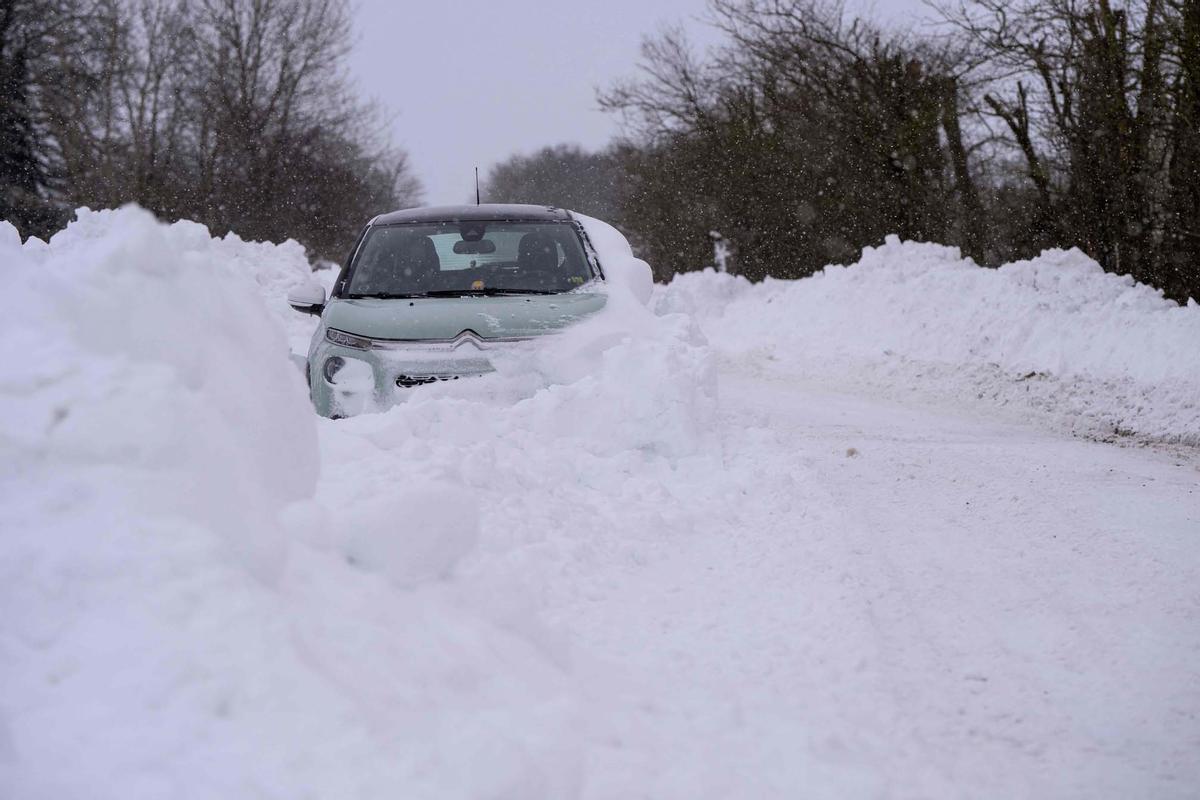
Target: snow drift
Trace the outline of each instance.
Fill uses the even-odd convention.
[[[219,531],[234,545],[253,549],[258,543],[241,535],[247,527],[269,531],[274,514],[284,505],[312,494],[318,470],[314,428],[296,373],[280,360],[288,345],[264,309],[251,277],[227,251],[231,243],[212,240],[204,227],[188,222],[164,227],[146,213],[130,209],[117,212],[80,212],[80,219],[46,245],[34,239],[22,248],[11,225],[0,226],[0,239],[11,306],[0,320],[6,368],[0,387],[0,440],[11,457],[5,464],[23,478],[31,471],[104,475],[123,502],[141,512],[184,515]]]
[[[226,763],[250,728],[220,738],[222,723],[255,706],[257,676],[280,659],[273,648],[287,639],[268,587],[281,578],[289,549],[279,513],[312,494],[319,471],[315,427],[298,376],[284,359],[287,343],[263,307],[250,274],[233,269],[226,247],[194,223],[163,226],[143,211],[79,213],[79,220],[46,245],[34,239],[21,248],[12,226],[0,225],[0,244],[12,308],[0,320],[6,373],[0,384],[0,443],[4,464],[0,601],[3,650],[0,707],[9,748],[0,758],[0,773],[7,797],[63,797],[178,794],[182,762]],[[237,781],[236,771],[197,778],[210,794],[220,781]],[[191,744],[215,735],[224,741],[203,753]]]
[[[196,223],[161,224],[141,210],[88,213],[50,241],[21,244],[12,226],[0,225],[0,255],[14,308],[0,322],[7,371],[0,381],[0,530],[0,796],[22,798],[382,797],[398,790],[412,798],[561,797],[579,793],[589,742],[614,735],[598,722],[577,658],[537,616],[547,599],[582,591],[566,565],[598,544],[623,554],[637,529],[611,536],[614,520],[595,512],[599,498],[619,498],[627,511],[649,518],[660,510],[663,486],[684,486],[709,434],[716,390],[706,351],[685,317],[658,317],[618,284],[606,311],[535,352],[519,354],[457,397],[431,386],[392,411],[335,425],[312,414],[300,373],[287,357],[312,323],[284,304],[288,284],[308,279],[300,248],[215,239]],[[688,526],[682,515],[658,533]]]
[[[953,247],[903,242],[891,236],[883,246],[865,249],[857,264],[831,266],[808,279],[793,281],[768,280],[758,285],[710,270],[680,275],[656,295],[657,310],[692,314],[729,359],[746,359],[756,354],[799,365],[815,379],[853,385],[870,382],[892,394],[914,393],[926,399],[948,396],[1035,411],[1057,425],[1088,435],[1130,434],[1162,442],[1200,443],[1200,307],[1193,301],[1183,308],[1128,276],[1109,274],[1080,251],[1048,251],[1037,258],[982,270]]]

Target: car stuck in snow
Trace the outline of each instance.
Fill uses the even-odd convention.
[[[606,275],[580,215],[548,206],[490,204],[409,209],[379,216],[368,223],[326,299],[324,287],[312,283],[290,292],[288,302],[296,310],[321,316],[309,349],[306,372],[314,406],[323,416],[347,416],[386,402],[391,395],[425,384],[481,375],[492,370],[489,353],[559,330],[605,306],[605,296],[599,289]]]

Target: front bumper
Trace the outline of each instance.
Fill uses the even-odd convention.
[[[343,417],[386,408],[401,399],[407,393],[421,386],[483,375],[495,371],[489,354],[519,347],[531,338],[484,339],[468,331],[452,340],[431,340],[409,341],[369,339],[354,337],[361,346],[351,347],[331,341],[322,329],[315,338],[309,354],[309,374],[310,394],[317,413],[329,417]],[[336,373],[333,382],[326,379],[324,367],[328,360],[335,357],[345,360],[346,366]]]

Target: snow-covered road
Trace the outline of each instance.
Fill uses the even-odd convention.
[[[557,609],[552,616],[582,644],[622,667],[630,687],[619,708],[626,733],[597,773],[611,778],[595,796],[706,797],[1190,797],[1200,780],[1200,627],[1198,623],[1200,499],[1197,467],[1169,454],[1087,442],[957,412],[829,391],[767,366],[726,361],[720,374],[725,461],[735,470],[752,463],[762,476],[723,518],[711,520],[656,563],[621,575],[604,599]]]

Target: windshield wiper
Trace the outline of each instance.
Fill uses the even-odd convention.
[[[368,293],[350,293],[346,294],[347,299],[399,299],[457,297],[470,296],[538,295],[549,295],[558,293],[550,290],[516,288],[512,289],[497,288],[474,289],[434,290],[425,292],[405,293],[374,292]]]
[[[397,293],[376,292],[372,293],[350,293],[345,296],[349,299],[362,299],[366,298],[377,299],[406,299],[427,297],[432,296],[432,293]]]
[[[521,295],[548,295],[557,293],[549,290],[515,288],[511,289],[505,288],[485,288],[480,289],[436,290],[427,292],[424,296],[435,297],[486,296]]]

